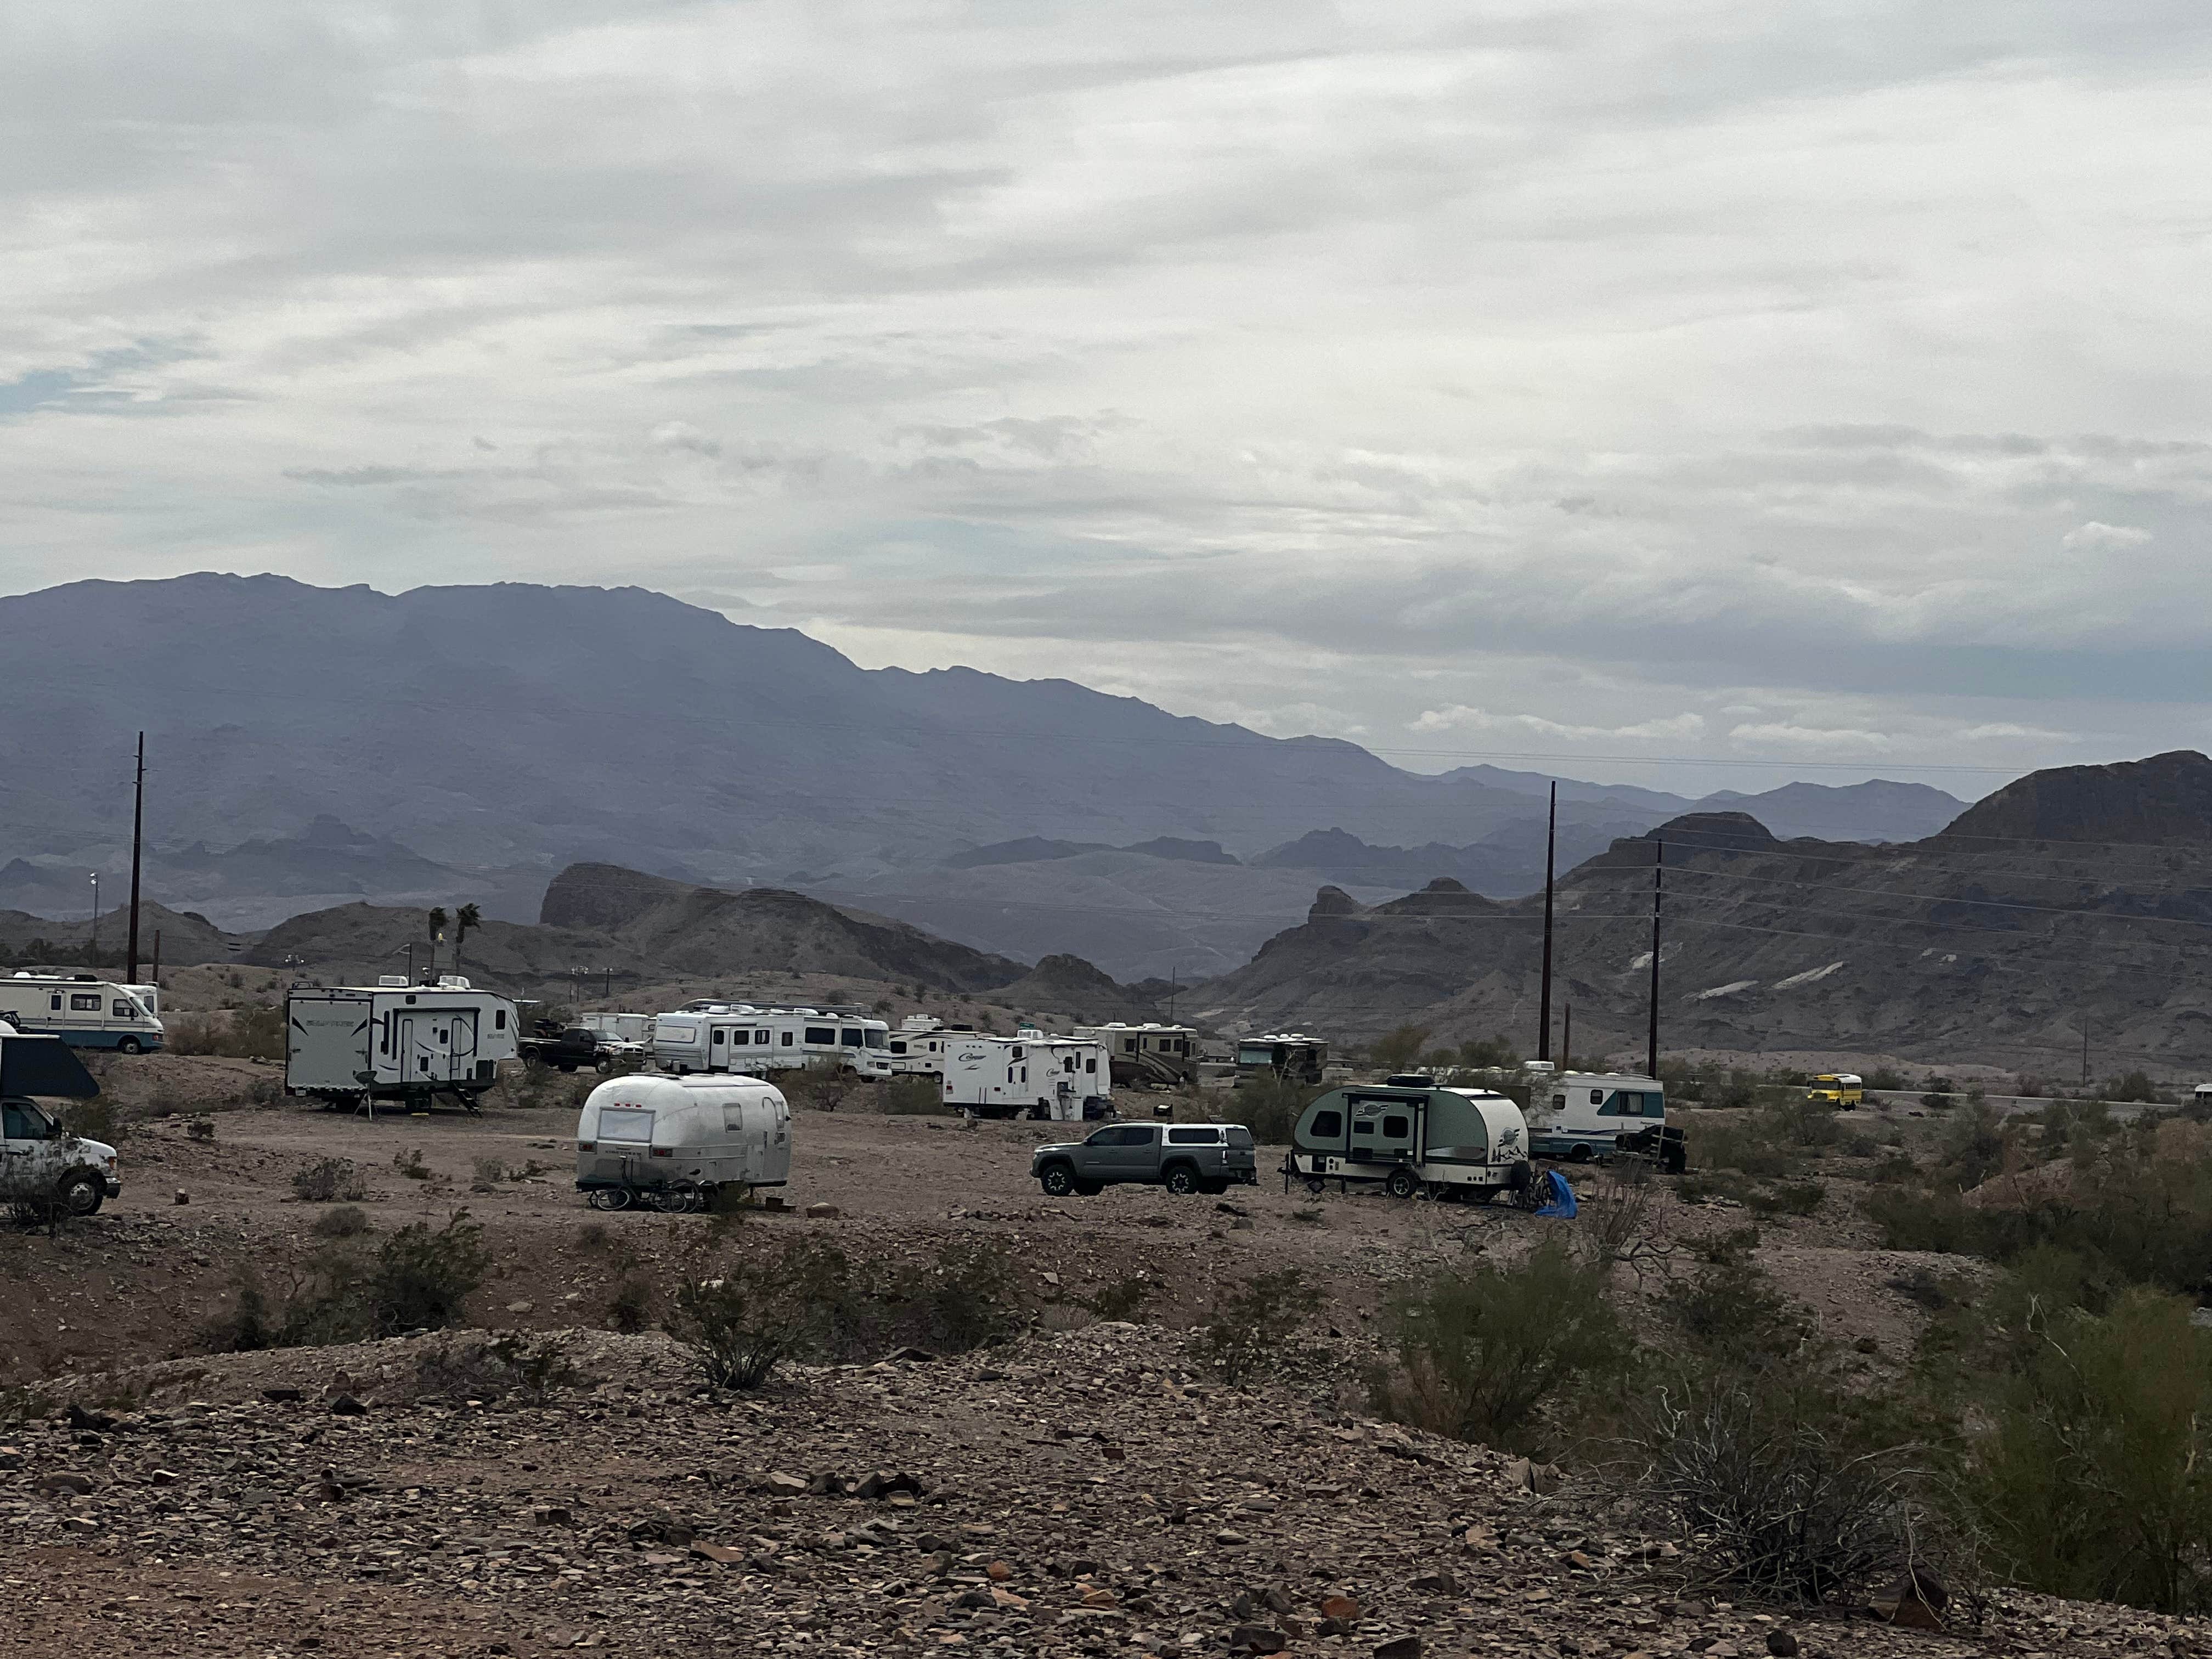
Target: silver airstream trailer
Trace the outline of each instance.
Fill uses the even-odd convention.
[[[611,1079],[593,1090],[582,1108],[576,1133],[577,1184],[593,1207],[613,1211],[640,1205],[675,1212],[707,1206],[722,1187],[750,1188],[787,1184],[791,1158],[790,1112],[784,1097],[774,1085],[748,1077],[710,1074],[678,1078],[641,1073]]]
[[[1530,1183],[1528,1127],[1519,1106],[1504,1096],[1484,1091],[1416,1085],[1409,1079],[1403,1084],[1350,1085],[1326,1093],[1306,1108],[1294,1129],[1288,1170],[1318,1194],[1328,1181],[1377,1182],[1394,1197],[1409,1197],[1424,1189],[1435,1198],[1468,1198],[1486,1203],[1501,1190],[1520,1191]]]

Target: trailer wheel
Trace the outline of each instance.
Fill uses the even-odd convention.
[[[136,1055],[143,1053],[143,1045],[137,1037],[126,1036],[118,1042],[118,1052],[130,1055]]]
[[[1393,1170],[1385,1181],[1385,1190],[1391,1198],[1402,1200],[1412,1198],[1419,1183],[1409,1169],[1401,1166]]]

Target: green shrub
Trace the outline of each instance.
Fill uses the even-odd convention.
[[[911,1339],[928,1346],[951,1352],[964,1352],[1005,1339],[1021,1322],[1022,1314],[1016,1292],[1018,1269],[1007,1249],[992,1238],[951,1240],[939,1247],[933,1261],[905,1275],[897,1285],[897,1296],[905,1304],[902,1322]]]
[[[764,1385],[776,1367],[801,1347],[818,1313],[795,1298],[790,1287],[763,1264],[738,1264],[716,1279],[685,1283],[678,1288],[665,1327],[672,1338],[691,1352],[710,1386],[749,1391]]]
[[[1295,1327],[1304,1286],[1298,1269],[1289,1268],[1256,1274],[1216,1300],[1206,1322],[1200,1330],[1196,1345],[1200,1361],[1236,1385],[1253,1381],[1279,1357]]]
[[[1374,1066],[1387,1073],[1401,1072],[1417,1061],[1430,1036],[1429,1028],[1406,1024],[1394,1029],[1369,1045],[1369,1057]]]
[[[434,1175],[424,1161],[423,1154],[420,1147],[395,1152],[392,1161],[394,1170],[406,1178],[416,1180],[428,1180]]]
[[[402,1227],[382,1246],[363,1283],[370,1323],[376,1334],[387,1335],[417,1328],[440,1328],[458,1320],[465,1297],[480,1285],[490,1264],[480,1225],[468,1219],[465,1210],[453,1212],[443,1227],[434,1230],[425,1221]]]
[[[878,1100],[881,1111],[889,1115],[956,1115],[957,1109],[945,1103],[942,1083],[935,1074],[911,1073],[890,1079],[878,1085]]]
[[[1819,1211],[1825,1199],[1825,1189],[1818,1181],[1784,1182],[1753,1190],[1746,1200],[1750,1207],[1757,1213],[1808,1216]]]
[[[366,1212],[356,1205],[339,1205],[325,1210],[313,1224],[311,1231],[320,1237],[347,1238],[358,1237],[371,1231],[371,1222]]]
[[[234,1281],[233,1305],[204,1322],[199,1334],[203,1346],[211,1352],[252,1352],[279,1346],[281,1330],[258,1279],[243,1274]]]
[[[2198,1613],[2212,1607],[2212,1334],[2191,1324],[2188,1305],[2140,1290],[2129,1293],[2103,1319],[2074,1311],[2044,1321],[2039,1345],[2025,1372],[1998,1390],[1970,1458],[1970,1492],[1993,1554],[2009,1578],[2033,1589],[2075,1599],[2117,1601],[2172,1613]]]
[[[1322,1087],[1307,1085],[1269,1073],[1242,1078],[1219,1109],[1224,1121],[1243,1124],[1251,1130],[1255,1141],[1262,1146],[1289,1145],[1296,1124],[1308,1105],[1327,1091]]]
[[[307,1165],[293,1174],[290,1183],[295,1197],[304,1202],[328,1203],[336,1200],[356,1202],[366,1197],[364,1177],[350,1159],[328,1156]]]
[[[605,1324],[620,1334],[633,1334],[643,1330],[650,1322],[654,1296],[653,1285],[642,1274],[632,1272],[617,1281],[605,1310]]]
[[[1630,1343],[1604,1292],[1604,1273],[1596,1265],[1578,1261],[1559,1239],[1546,1239],[1514,1268],[1485,1266],[1432,1275],[1401,1286],[1388,1303],[1385,1328],[1396,1364],[1374,1379],[1375,1403],[1384,1414],[1452,1437],[1522,1451],[1535,1451],[1546,1437],[1543,1414],[1553,1401],[1584,1383],[1618,1375],[1628,1360]]]
[[[1780,1291],[1753,1257],[1760,1237],[1755,1226],[1703,1241],[1701,1262],[1692,1274],[1670,1285],[1659,1303],[1664,1316],[1680,1339],[1708,1359],[1738,1366],[1751,1366],[1799,1354],[1812,1335],[1812,1322],[1805,1311]]]
[[[129,1125],[112,1100],[102,1096],[70,1102],[61,1113],[64,1132],[111,1145],[118,1144],[128,1133]]]

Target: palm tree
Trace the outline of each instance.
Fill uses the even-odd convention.
[[[459,906],[453,919],[454,933],[454,973],[458,975],[460,971],[462,946],[469,932],[481,926],[482,919],[478,906],[472,902]]]
[[[426,922],[430,941],[430,972],[433,981],[436,976],[435,951],[448,920],[447,914],[442,907],[434,907],[427,913]]]

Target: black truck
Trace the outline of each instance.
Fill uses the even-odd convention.
[[[538,1021],[533,1035],[521,1038],[517,1044],[520,1056],[570,1073],[586,1067],[605,1073],[613,1072],[629,1051],[635,1051],[637,1045],[620,1042],[581,1026],[563,1027],[553,1021]]]

